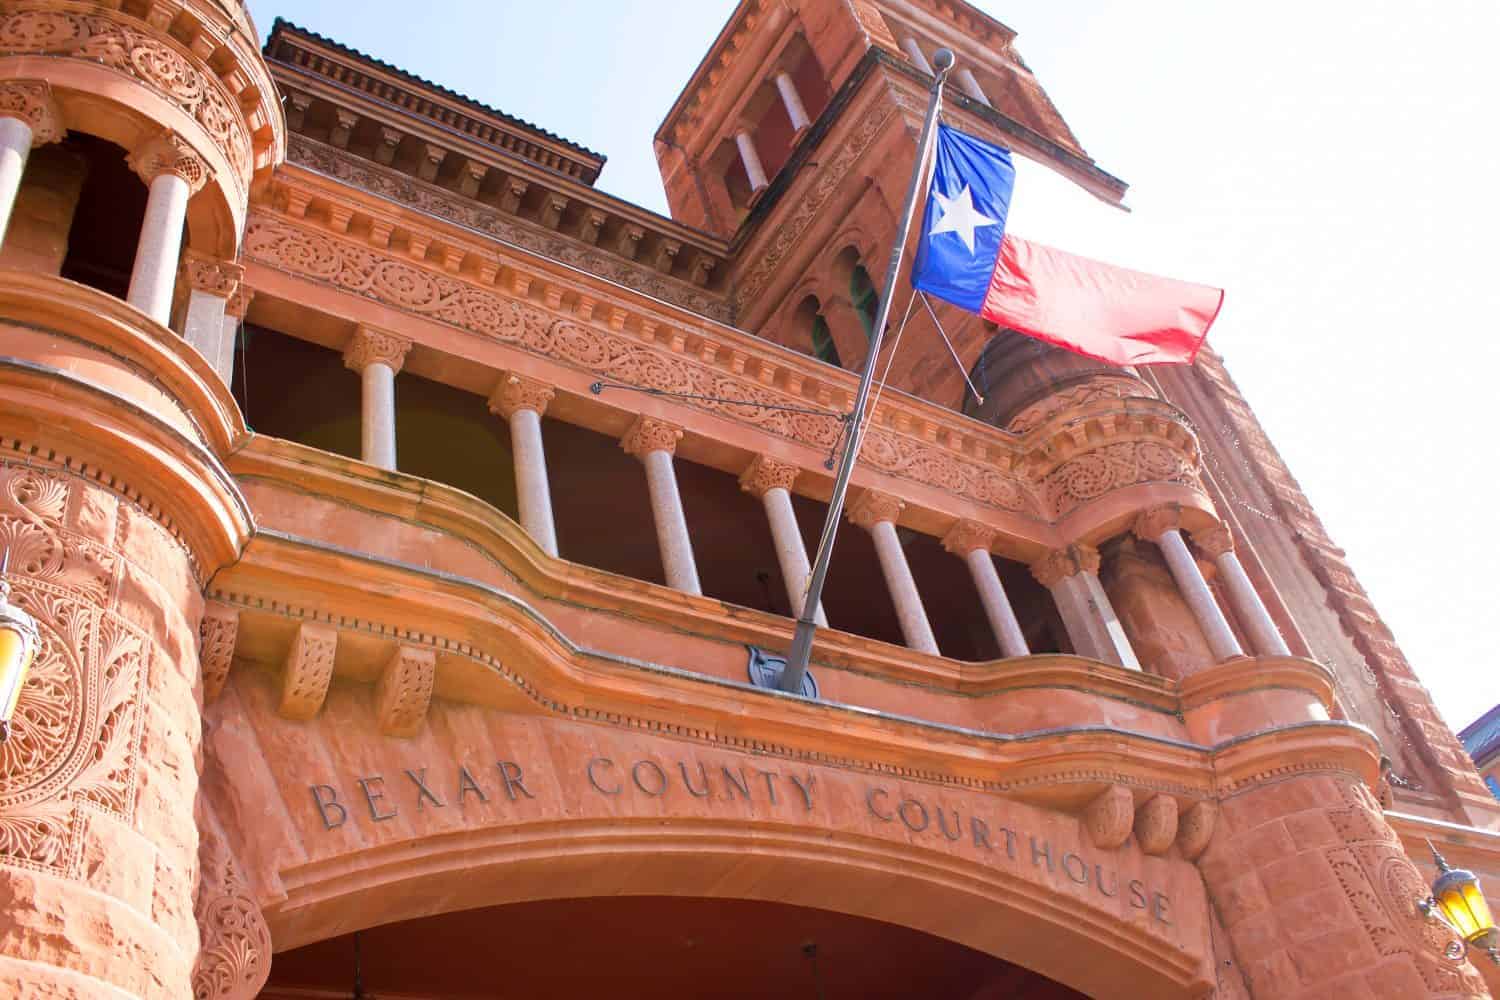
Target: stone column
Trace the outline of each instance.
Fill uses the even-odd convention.
[[[182,281],[189,290],[183,332],[184,338],[218,369],[221,358],[225,355],[226,311],[230,299],[238,292],[244,269],[239,265],[190,251],[183,255]]]
[[[810,119],[793,80],[787,71],[781,70],[775,74],[774,81],[795,134],[801,134],[810,124]]]
[[[177,272],[188,201],[204,184],[208,175],[207,165],[184,140],[173,133],[167,133],[149,141],[130,157],[130,166],[149,186],[149,195],[127,297],[129,303],[164,325],[169,322],[174,279]]]
[[[946,550],[963,558],[968,565],[987,617],[1004,656],[1009,658],[1029,655],[1030,651],[995,566],[990,551],[995,535],[995,530],[976,521],[961,520],[953,526],[942,541]]]
[[[1055,550],[1031,567],[1033,576],[1052,593],[1075,653],[1139,671],[1140,665],[1098,577],[1099,552],[1091,546],[1073,545],[1065,549]]]
[[[60,113],[47,82],[34,80],[7,80],[0,83],[0,244],[4,239],[32,147],[59,141],[65,134]]]
[[[971,70],[966,67],[959,67],[952,73],[964,93],[972,99],[986,106],[991,106],[991,102],[981,87]]]
[[[928,75],[934,74],[932,68],[916,39],[909,36],[900,40],[900,47],[914,65]]]
[[[239,341],[240,329],[246,317],[254,292],[241,284],[226,304],[223,331],[220,341],[220,353],[213,360],[216,369],[227,385],[232,383],[235,352]]]
[[[525,530],[545,552],[554,557],[559,556],[541,428],[541,418],[555,393],[551,386],[515,373],[505,373],[489,398],[490,411],[505,418],[510,428],[520,521]]]
[[[1180,529],[1180,509],[1175,505],[1164,505],[1147,510],[1138,517],[1133,530],[1137,537],[1157,544],[1161,549],[1177,586],[1203,631],[1217,661],[1245,655],[1229,624],[1202,575],[1182,536]]]
[[[690,594],[701,595],[702,591],[675,474],[673,459],[677,442],[683,435],[683,429],[651,417],[638,416],[620,443],[623,449],[641,460],[646,471],[653,515],[664,573],[668,585]]]
[[[408,340],[361,325],[344,351],[345,366],[360,373],[362,378],[361,459],[367,463],[389,470],[396,470],[394,376],[401,369],[411,344]]]
[[[907,646],[917,651],[941,655],[895,527],[895,522],[904,506],[903,502],[891,496],[867,489],[848,508],[848,516],[853,522],[869,531],[873,538],[882,572],[895,607],[899,624]]]
[[[1290,655],[1290,650],[1262,600],[1245,572],[1234,550],[1233,536],[1226,525],[1220,524],[1208,530],[1192,533],[1194,544],[1213,560],[1228,590],[1236,615],[1248,633],[1255,651],[1262,655]]]
[[[768,185],[768,180],[759,155],[754,145],[753,137],[747,128],[742,127],[736,132],[735,139],[739,154],[753,193],[758,193]]]
[[[758,455],[739,479],[741,489],[761,499],[766,512],[793,617],[800,617],[811,571],[804,540],[796,520],[790,496],[790,490],[800,470],[796,466]],[[826,627],[828,623],[821,604],[815,609],[814,620],[821,627]]]
[[[1256,767],[1237,767],[1232,773],[1257,776],[1236,783],[1220,804],[1212,835],[1196,863],[1253,1000],[1319,1000],[1323,998],[1386,997],[1407,1000],[1481,1000],[1490,996],[1471,962],[1444,956],[1456,937],[1440,923],[1419,913],[1416,902],[1428,895],[1432,871],[1414,866],[1363,780],[1341,761],[1290,762],[1284,740],[1266,749]]]

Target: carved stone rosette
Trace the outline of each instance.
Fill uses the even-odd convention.
[[[540,381],[511,372],[502,373],[499,383],[489,397],[488,403],[490,411],[508,420],[518,411],[527,409],[542,416],[555,395],[553,387]]]
[[[399,372],[412,345],[410,341],[392,334],[362,326],[355,332],[344,352],[344,363],[347,368],[361,372],[372,363],[386,364],[395,374]]]
[[[31,128],[33,147],[60,141],[66,134],[61,113],[53,97],[50,85],[44,81],[34,80],[0,80],[0,117],[19,118]]]
[[[789,492],[801,470],[793,464],[762,456],[757,456],[738,479],[741,489],[759,499],[772,489],[782,489]]]

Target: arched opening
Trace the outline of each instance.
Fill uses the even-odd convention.
[[[809,340],[812,355],[821,361],[842,368],[842,362],[826,318],[822,315],[820,302],[815,296],[809,295],[803,299],[793,314],[792,324],[796,333],[792,342],[797,345],[804,330]]]
[[[1075,1000],[1083,995],[1014,964],[954,942],[902,926],[826,910],[751,900],[629,896],[548,900],[489,907],[384,925],[359,933],[357,960],[355,936],[346,934],[275,956],[263,1000],[352,994],[357,967],[361,987],[371,996],[449,997],[510,996],[542,1000],[603,996],[623,998],[712,997],[728,1000],[774,997],[820,1000],[925,997],[933,1000],[1016,997],[1032,1000]]]
[[[126,151],[108,140],[85,134],[71,134],[60,147],[61,152],[77,157],[85,170],[67,233],[65,253],[60,263],[60,275],[122,299],[126,297],[143,222],[148,192],[145,185],[126,163]],[[47,169],[48,160],[29,164],[28,171]]]
[[[862,264],[856,264],[850,273],[849,291],[851,303],[859,316],[867,338],[872,339],[879,308],[879,300],[878,293],[869,274]]]

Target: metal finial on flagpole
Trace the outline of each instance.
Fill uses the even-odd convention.
[[[946,48],[935,51],[932,61],[935,74],[907,194],[900,227],[893,246],[862,375],[851,412],[845,449],[839,464],[823,530],[796,625],[793,640],[778,687],[782,692],[801,693],[816,629],[815,618],[847,494],[849,482],[865,430],[865,414],[885,330],[888,323],[915,210],[925,179],[929,150],[935,134],[945,80],[954,65],[954,54]]]

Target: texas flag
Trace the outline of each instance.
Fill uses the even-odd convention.
[[[1019,239],[1004,231],[1016,173],[1008,151],[940,124],[932,180],[912,277],[914,286],[1000,325],[1071,351],[1115,365],[1191,364],[1222,304],[1223,290],[1120,268]]]

